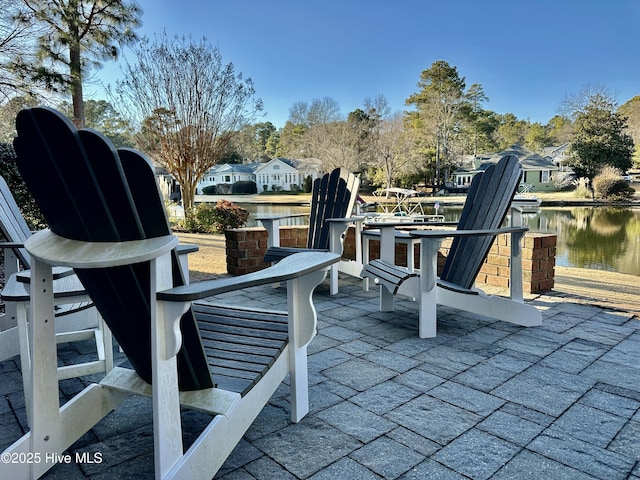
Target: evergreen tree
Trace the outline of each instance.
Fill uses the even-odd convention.
[[[452,161],[453,154],[452,149],[453,136],[460,129],[461,113],[466,101],[464,91],[466,86],[464,77],[460,77],[456,68],[449,65],[446,61],[438,60],[432,64],[430,68],[422,71],[418,85],[420,91],[410,96],[405,103],[416,107],[423,118],[420,122],[413,124],[432,129],[435,138],[436,156],[436,183],[439,184],[441,180],[440,170],[441,164],[446,165]],[[443,157],[441,162],[441,152]]]
[[[571,157],[569,163],[579,177],[585,177],[592,181],[604,166],[612,166],[624,171],[631,167],[634,148],[633,138],[626,132],[627,126],[627,118],[615,111],[615,104],[609,96],[599,92],[590,95],[585,106],[576,112],[574,124],[575,128],[575,134],[570,146]]]
[[[24,69],[31,69],[33,78],[44,78],[49,85],[61,85],[62,89],[71,93],[74,123],[80,128],[85,127],[85,120],[83,98],[83,80],[91,67],[98,68],[103,60],[118,58],[118,46],[130,43],[137,39],[134,29],[140,25],[141,9],[134,1],[127,3],[119,0],[21,0],[28,10],[45,29],[37,38],[39,65],[23,65]]]

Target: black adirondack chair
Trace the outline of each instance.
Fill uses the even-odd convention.
[[[456,230],[416,230],[411,232],[411,237],[420,239],[421,251],[420,271],[416,272],[393,264],[394,224],[380,223],[375,226],[381,228],[381,258],[370,262],[364,266],[363,276],[371,278],[380,285],[381,311],[393,311],[393,295],[402,295],[418,299],[419,307],[419,336],[424,337],[436,336],[437,304],[445,305],[524,326],[536,326],[541,324],[541,314],[535,307],[524,303],[522,289],[521,240],[528,228],[519,226],[502,227],[521,179],[522,169],[515,155],[506,156],[473,178]],[[510,298],[488,295],[474,287],[475,280],[496,236],[504,233],[511,235],[511,291]],[[442,240],[448,237],[454,237],[441,277],[437,278],[437,256]]]
[[[342,255],[344,238],[349,225],[354,225],[356,229],[356,244],[360,241],[358,233],[362,230],[363,218],[352,216],[359,188],[359,178],[343,168],[338,168],[314,181],[311,198],[311,208],[309,216],[309,227],[306,250],[330,251]],[[264,225],[268,232],[268,244],[264,259],[267,263],[276,262],[294,253],[298,253],[305,250],[298,248],[280,246],[279,224],[281,220],[305,214],[285,215],[256,218]],[[356,261],[342,260],[331,268],[331,294],[338,293],[338,271],[352,275],[359,276],[362,267],[361,254],[359,259],[356,254]]]
[[[16,149],[20,171],[51,228],[33,235],[25,244],[33,260],[32,275],[40,286],[31,297],[33,348],[31,352],[35,382],[31,402],[32,430],[4,452],[63,452],[130,393],[153,395],[155,472],[156,478],[212,478],[284,378],[290,374],[292,389],[291,419],[297,423],[308,411],[306,346],[315,333],[316,318],[310,295],[339,256],[330,253],[310,252],[290,257],[265,270],[248,275],[186,285],[176,252],[177,238],[171,234],[151,165],[140,153],[127,149],[117,151],[105,137],[91,130],[77,130],[69,120],[50,108],[24,109],[17,117]],[[100,383],[91,385],[59,409],[54,350],[49,320],[51,264],[73,267],[134,368],[115,367]],[[277,312],[193,302],[221,293],[275,281],[288,283],[289,311]],[[213,414],[212,422],[186,452],[182,446],[180,404]],[[0,465],[1,478],[43,474],[52,464],[44,462],[38,464]]]

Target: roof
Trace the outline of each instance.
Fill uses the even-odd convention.
[[[257,170],[261,170],[270,164],[277,163],[281,163],[289,167],[297,170],[301,173],[310,172],[321,172],[321,162],[317,159],[313,158],[297,159],[289,159],[277,157],[267,162],[246,163],[244,164],[234,163],[232,164],[228,163],[215,165],[209,169],[208,174],[211,175],[230,174],[234,173],[239,174],[256,174]]]
[[[504,155],[516,155],[524,170],[558,170],[558,166],[547,156],[543,156],[528,149],[521,144],[515,144],[510,147],[502,151],[481,154],[473,156],[464,156],[462,164],[455,170],[454,175],[461,175],[467,173],[475,173],[483,171],[490,165],[498,162]],[[554,148],[561,149],[563,146]]]
[[[520,144],[515,144],[510,147],[496,154],[496,161],[506,155],[516,155],[521,163],[523,170],[558,170],[558,167],[548,158],[540,155],[528,149]]]
[[[557,157],[564,156],[569,147],[570,143],[565,143],[558,146],[549,146],[542,149],[541,155],[553,159]]]
[[[254,170],[251,165],[239,164],[230,164],[226,163],[224,164],[216,165],[210,169],[210,173],[214,174],[231,173],[241,173],[252,174]]]

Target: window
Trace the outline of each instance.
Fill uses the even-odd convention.
[[[548,170],[541,170],[540,173],[540,183],[549,183],[550,181],[550,171]]]
[[[224,177],[224,181],[226,182],[230,182],[231,180],[231,179],[230,175],[225,175]]]
[[[459,175],[456,177],[457,183],[457,185],[460,187],[468,185],[471,183],[472,176],[470,175]]]
[[[273,165],[273,170],[278,170],[280,169],[280,165]]]

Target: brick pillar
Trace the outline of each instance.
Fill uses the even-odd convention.
[[[269,266],[263,260],[267,247],[267,241],[268,237],[266,229],[259,227],[246,228],[225,230],[226,256],[227,272],[232,275],[240,275],[260,270]],[[308,227],[303,226],[280,227],[280,245],[284,247],[292,247],[305,248],[307,239]]]
[[[262,260],[266,251],[267,239],[267,231],[263,228],[254,227],[256,228],[231,229],[225,231],[226,254],[227,272],[232,275],[240,275],[260,270],[266,266]]]
[[[527,233],[523,241],[523,273],[525,288],[525,292],[527,284],[531,286],[529,293],[537,293],[552,290],[554,286],[555,262],[557,239],[557,235],[537,233]]]

